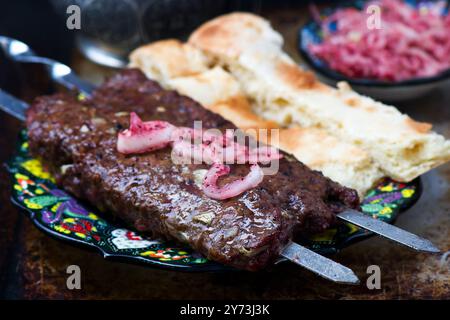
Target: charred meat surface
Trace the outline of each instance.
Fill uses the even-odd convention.
[[[279,171],[276,175],[268,176],[256,187],[230,199],[219,201],[207,197],[199,187],[198,178],[200,170],[208,169],[206,165],[175,165],[171,160],[170,148],[138,155],[125,155],[118,152],[116,147],[118,132],[129,127],[129,113],[134,111],[144,120],[164,120],[179,126],[193,127],[194,120],[202,120],[204,129],[217,128],[222,130],[236,127],[218,115],[210,112],[194,101],[173,91],[164,90],[155,82],[147,79],[140,71],[131,69],[121,72],[104,83],[90,98],[79,101],[73,96],[60,94],[38,98],[28,111],[27,121],[30,149],[33,155],[39,157],[55,176],[58,185],[79,198],[87,200],[101,210],[111,212],[139,231],[151,233],[155,237],[167,238],[187,244],[210,259],[235,267],[250,270],[258,270],[273,262],[287,242],[296,235],[323,231],[335,223],[335,214],[347,207],[359,208],[358,196],[355,191],[341,186],[285,154],[279,165]],[[220,183],[225,183],[246,175],[249,170],[249,165],[232,165],[232,172]]]

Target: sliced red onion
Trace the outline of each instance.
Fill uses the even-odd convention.
[[[277,160],[282,158],[282,156],[276,148],[269,146],[263,146],[250,150],[248,156],[248,163],[253,164],[260,163],[265,164],[269,163],[273,160]]]
[[[202,189],[207,196],[213,199],[222,200],[234,197],[246,191],[255,187],[263,181],[264,175],[262,169],[257,165],[252,165],[250,168],[250,172],[243,178],[236,180],[221,187],[217,187],[217,181],[219,177],[229,174],[230,170],[230,167],[226,165],[214,163],[207,173],[203,182]]]
[[[154,121],[144,122],[138,117],[136,113],[132,112],[130,116],[130,128],[118,134],[117,148],[119,152],[127,154],[134,153],[143,153],[163,148],[167,146],[171,143],[171,137],[172,133],[175,129],[175,127],[169,123],[164,121]]]
[[[202,142],[207,145],[214,142],[219,144],[223,146],[225,140],[224,135],[211,132],[208,130],[204,131],[202,130],[185,127],[178,127],[172,134],[172,141],[176,141],[181,140],[190,141],[196,143]]]
[[[376,3],[381,9],[381,29],[373,28],[368,28],[368,16],[365,9],[343,8],[336,11],[322,22],[322,30],[325,36],[322,43],[311,45],[309,49],[313,54],[327,62],[331,68],[349,77],[356,78],[366,78],[393,81],[398,81],[421,77],[428,77],[436,75],[450,68],[450,15],[444,13],[445,1],[427,2],[426,6],[415,8],[404,1],[394,0],[378,0],[366,2],[366,7]],[[329,30],[331,25],[336,25],[336,30]]]
[[[210,145],[209,139],[205,144],[205,140],[201,130],[195,130],[191,128],[180,127],[173,131],[172,136],[173,146],[172,154],[175,158],[177,162],[188,163],[192,160],[195,163],[203,163],[212,164],[215,160],[214,148]]]
[[[177,164],[203,163],[212,164],[201,187],[206,195],[214,199],[222,200],[236,196],[258,185],[263,179],[264,173],[257,163],[267,163],[282,157],[278,150],[268,145],[250,150],[245,146],[235,142],[232,131],[227,130],[225,134],[221,134],[184,127],[176,127],[165,121],[152,121],[144,122],[133,112],[130,116],[130,128],[118,134],[117,150],[122,153],[141,153],[159,149],[172,145],[172,160]],[[244,177],[219,188],[217,184],[218,178],[229,173],[231,168],[223,163],[240,164],[251,163],[250,172]]]
[[[198,164],[205,163],[210,164],[214,162],[210,153],[210,149],[205,147],[203,144],[193,144],[187,141],[182,140],[178,140],[173,142],[172,147],[172,158],[176,164],[192,164],[190,163]]]

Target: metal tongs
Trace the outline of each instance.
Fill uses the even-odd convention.
[[[51,59],[37,56],[26,44],[20,41],[6,37],[0,35],[0,44],[2,49],[9,58],[18,62],[37,63],[46,65],[52,80],[71,90],[77,90],[81,93],[87,96],[91,94],[95,87],[91,84],[82,80],[66,65]],[[325,278],[338,283],[353,284],[359,284],[359,279],[352,270],[338,263],[296,243],[290,242],[282,251],[280,255],[285,258]],[[355,210],[348,209],[337,215],[338,218],[398,243],[421,252],[437,253],[441,252],[430,241],[395,226],[373,218]],[[28,106],[25,102],[18,100],[0,89],[0,109],[22,121],[25,121],[25,113]]]

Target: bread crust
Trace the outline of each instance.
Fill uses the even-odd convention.
[[[145,69],[147,59],[152,62],[152,67],[166,64],[166,56],[158,60],[152,50],[156,50],[164,52],[177,51],[182,53],[188,51],[180,48],[180,44],[172,41],[160,41],[144,47],[146,50],[137,49],[140,55],[133,53],[130,57],[131,65],[140,67],[151,78],[160,82],[168,89],[173,89],[198,101],[206,108],[222,116],[250,135],[254,136],[264,143],[273,145],[292,155],[296,158],[315,170],[321,171],[330,178],[356,190],[361,196],[382,177],[381,171],[372,161],[367,153],[362,149],[340,140],[318,128],[304,128],[296,127],[288,128],[275,121],[268,120],[254,112],[254,104],[244,93],[239,82],[228,72],[218,65],[206,70],[195,73],[171,73],[172,77],[166,79],[162,73],[155,73]],[[195,65],[183,67],[188,70],[195,70]],[[175,46],[175,48],[169,48],[161,49],[161,46]],[[187,62],[190,60],[186,56],[180,59]],[[134,61],[138,55],[139,61]],[[259,129],[267,129],[260,132]],[[189,51],[194,47],[190,46]]]
[[[281,35],[271,28],[268,21],[252,14],[242,13],[235,13],[222,16],[205,23],[192,33],[188,43],[198,48],[208,57],[229,70],[236,80],[240,83],[245,96],[255,102],[255,112],[266,119],[276,122],[283,126],[298,126],[302,128],[321,128],[340,141],[344,141],[365,150],[385,175],[400,181],[407,182],[432,169],[450,160],[450,142],[440,135],[432,131],[431,124],[416,121],[398,111],[395,107],[384,104],[354,92],[347,83],[340,83],[337,88],[328,86],[318,81],[315,76],[304,70],[283,51]],[[224,47],[225,42],[229,47]]]
[[[185,44],[178,40],[174,39],[167,39],[144,45],[134,50],[129,56],[130,62],[129,67],[133,67],[141,69],[150,78],[157,78],[164,84],[171,78],[193,75],[202,72],[207,71],[209,62],[205,55],[199,50],[188,44]]]

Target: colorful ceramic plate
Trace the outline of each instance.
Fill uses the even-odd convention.
[[[26,133],[22,132],[16,155],[7,165],[11,177],[13,202],[25,211],[38,228],[56,238],[98,249],[105,258],[115,258],[124,260],[128,262],[136,262],[158,267],[190,271],[215,271],[231,269],[207,259],[189,249],[176,244],[149,238],[129,229],[125,226],[100,213],[55,186],[53,177],[44,169],[39,161],[29,156]],[[365,213],[379,219],[392,223],[400,212],[412,206],[419,197],[421,190],[420,181],[416,180],[408,184],[399,183],[389,180],[385,180],[367,194],[363,202],[362,208]],[[356,241],[365,239],[373,234],[347,223],[342,223],[338,227],[304,240],[303,244],[322,254],[329,254],[334,253]]]

